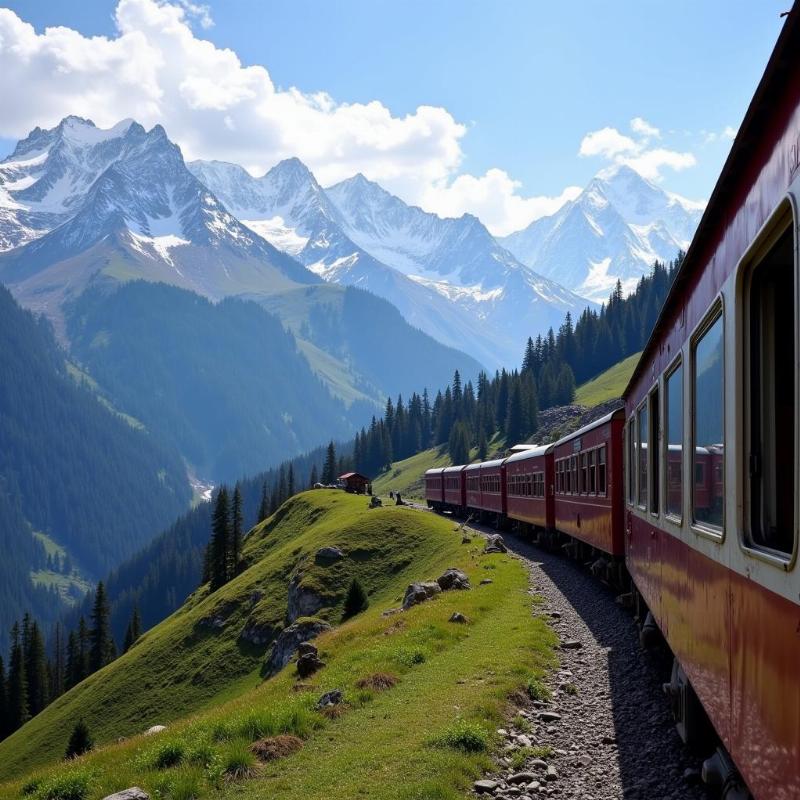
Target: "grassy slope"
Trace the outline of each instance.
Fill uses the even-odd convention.
[[[251,534],[246,547],[249,569],[210,598],[201,592],[174,615],[144,636],[133,650],[74,689],[0,745],[0,775],[7,778],[43,764],[62,752],[74,721],[82,715],[99,743],[141,731],[153,724],[170,722],[204,707],[208,710],[172,728],[169,735],[193,742],[206,739],[224,723],[230,736],[240,735],[249,711],[285,713],[294,721],[287,727],[311,738],[303,751],[271,768],[257,782],[238,785],[235,791],[261,795],[267,781],[274,797],[352,797],[380,783],[380,797],[450,796],[446,794],[408,794],[407,768],[410,751],[416,747],[414,781],[465,785],[484,759],[427,746],[426,737],[459,716],[477,719],[489,731],[498,719],[506,693],[543,665],[549,656],[549,633],[542,622],[531,623],[527,579],[521,565],[506,556],[480,556],[480,542],[464,547],[449,521],[434,515],[396,507],[367,511],[365,499],[323,490],[301,494]],[[291,668],[263,684],[258,673],[265,648],[241,647],[236,639],[249,613],[280,628],[286,601],[286,578],[298,565],[332,604],[326,616],[337,622],[344,588],[356,574],[370,593],[371,609],[325,637],[319,643],[328,667],[317,675],[313,693],[293,693]],[[91,768],[93,798],[135,783],[153,789],[166,777],[146,767],[137,753],[153,741],[135,737],[121,745],[107,747],[69,767],[59,766],[56,771]],[[409,580],[430,577],[455,564],[466,569],[476,585],[487,574],[495,583],[464,593],[450,593],[401,617],[382,617],[380,612],[398,603]],[[343,718],[330,722],[309,709],[319,692],[333,687],[342,688],[354,706]],[[392,671],[401,678],[399,687],[374,697],[354,690],[355,679],[378,670]],[[339,544],[349,556],[328,569],[310,566],[309,558],[323,544]],[[234,607],[225,627],[216,631],[198,629],[197,620],[228,605]],[[468,627],[445,622],[456,608],[472,619]],[[0,786],[0,797],[14,796],[20,785]],[[257,588],[264,596],[250,612],[250,598]],[[417,653],[425,662],[412,667]],[[203,792],[213,790],[203,777]]]
[[[575,403],[592,407],[604,402],[621,396],[632,374],[641,353],[636,353],[613,366],[595,378],[583,384],[576,390]]]

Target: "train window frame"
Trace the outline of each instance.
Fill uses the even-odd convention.
[[[636,470],[634,469],[633,458],[636,439],[635,424],[636,412],[634,410],[628,420],[626,428],[627,430],[627,437],[625,452],[625,463],[627,471],[625,487],[627,506],[632,509],[634,508],[637,495],[636,488]]]
[[[604,444],[597,448],[597,495],[603,497],[608,497],[608,447]],[[602,492],[601,489],[601,474],[602,476]],[[602,453],[602,462],[599,460]]]
[[[664,518],[677,525],[682,525],[685,514],[686,472],[685,467],[685,455],[687,451],[685,440],[687,431],[685,393],[686,385],[683,356],[681,352],[671,363],[664,373],[662,401],[663,413],[662,433],[663,443],[660,449],[662,461],[662,468],[661,472]],[[679,369],[682,370],[680,392],[682,410],[681,417],[681,474],[680,511],[677,515],[669,510],[668,494],[669,490],[669,420],[668,385]]]
[[[797,562],[800,545],[800,499],[797,492],[797,484],[800,473],[800,426],[797,411],[800,383],[796,369],[794,373],[794,500],[793,539],[791,552],[781,551],[755,541],[751,528],[752,522],[750,516],[752,508],[749,454],[752,431],[753,402],[752,398],[751,347],[753,343],[750,336],[752,279],[759,266],[770,254],[773,248],[788,231],[792,231],[792,242],[794,293],[794,315],[793,326],[795,363],[800,352],[800,256],[798,252],[798,228],[800,217],[793,195],[786,195],[759,232],[737,266],[736,273],[736,315],[739,326],[736,337],[737,360],[742,366],[742,396],[744,400],[736,416],[737,433],[743,443],[743,454],[737,468],[742,481],[741,521],[738,538],[740,549],[748,556],[757,559],[785,572],[793,571]]]
[[[717,322],[721,320],[723,349],[722,358],[722,421],[723,439],[727,434],[728,417],[726,410],[728,394],[728,376],[725,361],[728,354],[726,345],[727,327],[724,298],[720,293],[711,304],[699,323],[695,327],[689,339],[689,397],[690,401],[689,436],[689,450],[691,469],[691,478],[689,492],[689,520],[691,530],[698,536],[722,545],[726,537],[727,519],[725,489],[727,482],[727,471],[724,465],[729,453],[723,452],[723,486],[722,525],[718,526],[696,520],[694,515],[696,484],[695,476],[696,432],[696,349],[698,344]]]
[[[661,507],[661,486],[660,455],[661,445],[659,439],[663,439],[663,430],[661,421],[660,382],[656,381],[647,394],[646,402],[648,407],[648,428],[647,432],[648,454],[647,458],[648,476],[648,486],[647,509],[651,517],[659,518]]]
[[[636,474],[636,482],[635,507],[641,511],[647,513],[649,502],[649,463],[650,453],[645,458],[645,468],[647,471],[647,480],[644,499],[642,503],[641,496],[641,451],[642,447],[641,416],[642,412],[649,413],[649,395],[646,395],[644,399],[637,407],[635,412],[636,422],[636,431],[635,448],[636,462],[635,466]],[[649,430],[644,433],[645,438],[649,436]],[[649,419],[647,426],[649,429]]]

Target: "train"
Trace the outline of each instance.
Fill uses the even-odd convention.
[[[713,740],[714,749],[703,765],[703,779],[718,786],[726,800],[798,800],[800,796],[800,569],[797,559],[800,516],[800,424],[797,401],[800,388],[800,282],[798,271],[800,188],[800,8],[791,9],[663,308],[616,410],[557,441],[525,448],[502,459],[427,471],[424,492],[429,506],[534,536],[586,561],[598,576],[618,586],[636,607],[644,642],[653,635],[663,639],[675,657],[670,681],[665,685],[681,737],[701,750]]]

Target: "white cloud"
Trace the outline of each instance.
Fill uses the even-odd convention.
[[[205,4],[199,4],[191,2],[191,0],[178,0],[179,5],[184,8],[188,15],[198,20],[202,28],[207,29],[214,26],[214,22],[211,16],[210,7]]]
[[[629,165],[647,179],[657,181],[662,179],[664,167],[678,171],[694,166],[697,162],[694,154],[661,147],[652,147],[650,143],[652,138],[661,138],[660,130],[640,117],[634,117],[630,123],[631,130],[638,136],[633,138],[622,133],[614,127],[606,127],[586,134],[580,144],[579,155],[583,157],[601,157],[615,164]]]
[[[536,219],[555,213],[565,203],[576,198],[581,190],[578,186],[568,186],[559,196],[536,196],[526,197],[520,194],[521,183],[511,178],[504,170],[493,168],[480,177],[466,174],[460,175],[450,182],[433,185],[423,195],[420,204],[424,209],[436,211],[439,215],[456,217],[468,212],[477,215],[494,235],[502,236],[524,228]]]

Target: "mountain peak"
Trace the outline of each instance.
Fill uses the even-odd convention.
[[[280,161],[258,180],[268,182],[278,179],[284,182],[288,181],[299,182],[310,181],[316,184],[316,180],[307,166],[298,157],[290,157]]]

